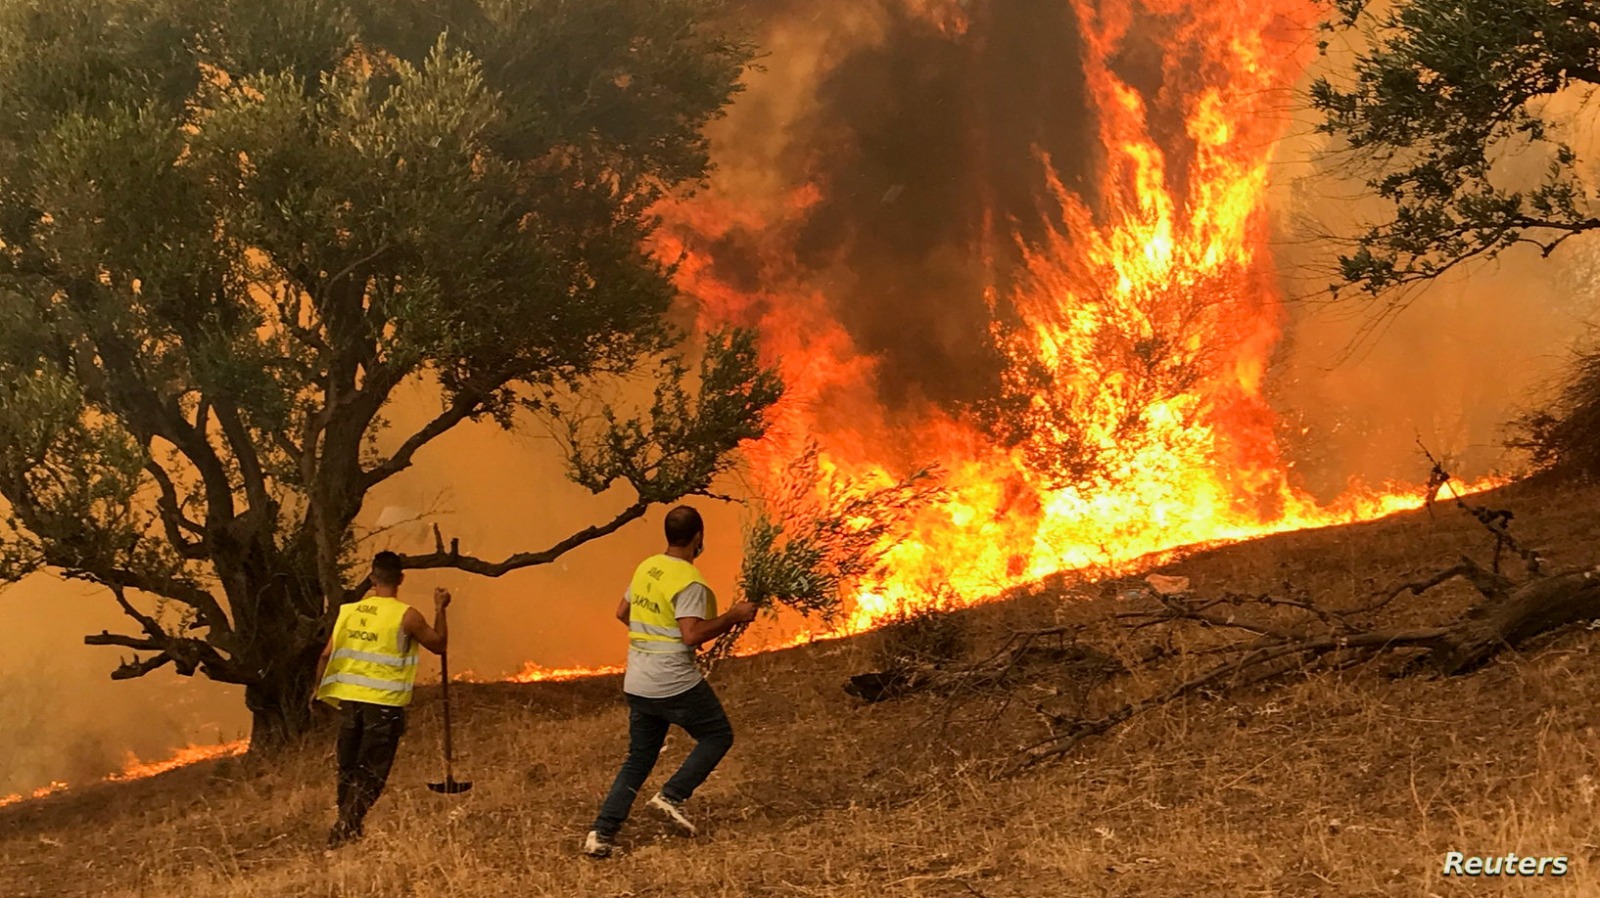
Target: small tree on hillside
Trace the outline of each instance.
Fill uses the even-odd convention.
[[[490,420],[509,428],[535,415],[560,423],[575,480],[596,494],[626,483],[635,498],[613,517],[542,550],[483,560],[450,546],[404,558],[408,568],[453,568],[490,576],[550,561],[643,515],[651,505],[706,491],[741,442],[760,436],[779,383],[758,365],[749,333],[714,334],[696,371],[672,356],[677,337],[662,321],[674,295],[669,272],[642,250],[655,202],[709,170],[704,127],[731,99],[752,50],[712,24],[710,0],[471,0],[443,5],[415,0],[81,0],[0,0],[0,422],[0,493],[8,507],[0,554],[8,580],[44,568],[106,587],[139,632],[90,636],[86,642],[135,650],[112,677],[134,678],[164,666],[244,686],[256,747],[271,747],[308,726],[310,677],[334,607],[351,596],[352,526],[370,490],[403,472],[432,441],[466,421]],[[568,413],[599,380],[635,373],[659,377],[651,409],[576,419]],[[439,407],[420,430],[386,436],[385,409],[400,385],[415,381],[432,388]]]
[[[1311,85],[1311,102],[1325,116],[1318,129],[1343,141],[1350,164],[1388,205],[1385,216],[1362,232],[1339,260],[1337,291],[1345,287],[1385,298],[1387,312],[1403,307],[1404,288],[1426,282],[1470,263],[1487,261],[1516,246],[1527,244],[1547,257],[1575,237],[1600,228],[1600,204],[1589,163],[1570,142],[1551,108],[1591,108],[1579,103],[1550,103],[1556,99],[1581,99],[1600,85],[1600,8],[1590,0],[1399,0],[1379,6],[1363,0],[1332,0],[1336,15],[1327,28],[1356,42],[1359,49],[1348,77],[1322,77]],[[1554,410],[1525,420],[1526,444],[1545,462],[1579,462],[1598,472],[1590,446],[1600,438],[1600,397],[1592,371],[1600,367],[1600,354],[1587,354]]]

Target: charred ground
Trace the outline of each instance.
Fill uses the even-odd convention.
[[[1600,714],[1589,698],[1600,685],[1600,639],[1581,624],[1543,636],[1465,677],[1400,676],[1392,665],[1372,664],[1183,700],[1135,718],[1059,760],[1012,776],[994,775],[1045,727],[1036,709],[1073,701],[1073,664],[1043,662],[957,706],[935,693],[867,706],[843,694],[843,682],[883,660],[883,634],[728,662],[715,677],[739,736],[734,752],[694,802],[709,831],[696,841],[679,840],[642,815],[623,834],[624,856],[597,865],[575,851],[626,740],[615,677],[568,683],[464,686],[459,694],[461,772],[478,784],[470,795],[445,799],[422,785],[438,776],[438,697],[422,693],[393,778],[360,848],[325,860],[319,842],[331,815],[331,733],[325,733],[270,767],[242,758],[0,809],[0,894],[149,896],[726,895],[1055,896],[1589,894],[1600,849],[1593,835]],[[1465,550],[1486,561],[1492,543],[1477,521],[1453,507],[1366,524],[1290,534],[1204,552],[1159,570],[1190,578],[1198,595],[1302,591],[1334,605],[1359,603],[1389,584],[1438,571]],[[1487,497],[1488,505],[1513,510],[1518,534],[1557,567],[1600,561],[1600,487],[1532,482]],[[1012,631],[1095,619],[1123,605],[1104,584],[1062,581],[956,617],[969,658],[994,649]],[[1438,875],[1443,854],[1452,850],[1473,854],[1568,855],[1573,871],[1561,880],[1451,881]],[[1395,625],[1459,613],[1478,597],[1460,583],[1396,602],[1386,613]],[[1143,688],[1137,673],[1109,680],[1090,701],[1117,702]],[[672,764],[687,747],[675,736],[663,761]]]

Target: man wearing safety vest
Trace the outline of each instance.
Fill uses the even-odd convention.
[[[405,708],[411,701],[420,645],[442,655],[447,647],[446,609],[452,598],[447,590],[435,588],[435,619],[430,628],[420,612],[396,598],[404,577],[399,556],[386,550],[374,556],[369,581],[372,590],[362,599],[341,606],[330,640],[320,659],[315,698],[340,709],[342,718],[337,743],[338,780],[337,789],[338,818],[328,837],[329,849],[362,837],[364,818],[384,788],[405,726]]]
[[[700,514],[692,507],[682,505],[669,511],[665,521],[666,551],[640,563],[617,611],[617,618],[628,626],[630,643],[623,686],[630,713],[630,749],[584,844],[584,853],[598,859],[611,855],[614,838],[628,816],[638,792],[653,769],[671,724],[685,729],[697,743],[680,768],[647,803],[681,831],[692,836],[696,830],[681,807],[703,783],[733,744],[733,731],[715,693],[696,668],[695,649],[755,617],[757,606],[741,600],[719,617],[714,596],[693,561],[704,549],[704,527]]]

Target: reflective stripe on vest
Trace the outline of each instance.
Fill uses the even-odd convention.
[[[395,695],[409,695],[413,690],[413,684],[408,683],[397,685],[390,681],[351,674],[338,673],[326,676],[322,681],[324,685],[337,683],[361,687]]]
[[[629,626],[630,634],[630,648],[648,654],[679,654],[693,649],[683,643],[681,629],[676,627],[666,628],[630,620]]]
[[[366,661],[395,666],[415,666],[418,662],[417,654],[400,655],[361,651],[350,649],[339,649],[332,654],[331,659],[339,659],[346,658],[361,661]]]
[[[665,637],[681,641],[682,636],[680,627],[662,627],[630,620],[629,628],[630,632]]]
[[[330,657],[316,697],[336,707],[343,701],[354,701],[387,706],[406,706],[411,700],[418,661],[418,646],[403,631],[403,620],[410,606],[393,598],[370,596],[341,606],[334,630]]]
[[[630,584],[628,593],[630,604],[629,636],[631,649],[648,654],[692,653],[694,649],[684,644],[673,601],[681,590],[694,583],[706,588],[709,599],[706,617],[715,617],[714,599],[702,575],[692,563],[663,554],[650,557],[639,565]]]

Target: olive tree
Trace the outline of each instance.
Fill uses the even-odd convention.
[[[634,499],[617,513],[548,547],[485,559],[451,545],[403,558],[409,568],[452,568],[489,576],[547,562],[640,518],[650,506],[707,491],[743,441],[759,437],[780,388],[746,332],[715,333],[693,348],[664,319],[675,297],[670,270],[645,249],[659,201],[702,180],[710,167],[704,126],[731,102],[752,52],[706,0],[385,0],[0,0],[0,498],[0,576],[12,580],[42,569],[102,586],[128,617],[131,632],[89,635],[87,643],[134,650],[112,677],[133,678],[165,666],[244,687],[256,748],[271,748],[308,727],[312,668],[338,603],[354,598],[354,525],[371,490],[405,471],[438,437],[468,422],[555,426],[577,482],[596,494],[626,485]],[[615,378],[656,378],[648,407],[580,415]],[[421,383],[437,404],[415,432],[394,432],[386,419],[401,386]]]

